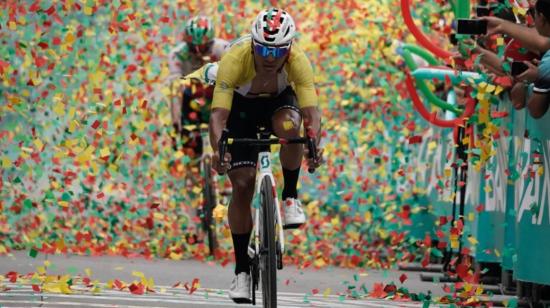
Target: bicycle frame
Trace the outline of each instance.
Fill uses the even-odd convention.
[[[258,160],[258,175],[256,179],[256,196],[260,196],[261,185],[262,181],[265,177],[269,177],[271,180],[274,198],[274,202],[276,209],[276,224],[279,236],[279,246],[281,253],[284,253],[284,235],[283,231],[280,206],[276,190],[276,183],[272,171],[271,151],[263,151],[259,153]],[[254,231],[255,253],[258,254],[259,250],[259,231],[261,228],[260,223],[259,212],[256,208],[254,215]]]

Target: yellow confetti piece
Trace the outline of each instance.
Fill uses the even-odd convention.
[[[478,244],[478,242],[476,238],[474,237],[468,237],[468,240],[472,246],[474,246]]]
[[[75,160],[80,163],[83,164],[91,160],[92,158],[93,152],[95,151],[95,147],[91,145],[90,145],[83,151],[78,154]]]
[[[11,166],[12,164],[12,163],[9,157],[5,156],[2,156],[1,160],[0,161],[2,165],[2,167],[5,167],[6,168]]]
[[[368,212],[365,212],[364,217],[366,223],[371,223],[372,221],[372,213],[370,211],[366,211]]]
[[[314,262],[314,266],[319,267],[324,267],[326,264],[325,260],[322,258],[317,258]]]
[[[44,146],[43,142],[38,138],[36,139],[35,139],[33,143],[35,144],[37,150],[40,151],[41,151]]]
[[[92,15],[93,13],[93,8],[88,6],[84,6],[84,9],[83,10],[85,15]]]
[[[38,273],[42,275],[46,274],[46,270],[45,267],[41,266],[39,266],[36,268]]]
[[[292,129],[293,127],[294,129],[294,122],[290,120],[288,120],[283,122],[283,129],[287,131]]]
[[[105,147],[100,150],[100,157],[105,158],[103,157],[108,157],[110,155],[110,151],[108,147]]]
[[[174,158],[177,159],[181,159],[184,155],[184,153],[180,150],[179,150],[174,154]]]
[[[331,288],[326,288],[328,289],[325,289],[323,293],[323,297],[327,297],[331,294],[332,290]]]
[[[459,248],[459,241],[457,240],[452,240],[451,243],[451,248],[455,249]]]
[[[65,113],[65,104],[61,103],[63,102],[59,102],[55,104],[53,108],[54,113],[55,113],[59,116],[63,116]]]
[[[32,153],[34,150],[32,148],[26,147],[21,147],[21,150],[28,153]]]
[[[192,193],[198,194],[202,192],[202,188],[197,186],[194,186],[192,190],[194,192]]]
[[[91,277],[92,276],[92,272],[90,268],[86,268],[85,271],[85,275],[86,273],[87,277]]]
[[[183,256],[183,254],[179,254],[174,252],[171,252],[169,256],[170,259],[175,260],[181,260]]]

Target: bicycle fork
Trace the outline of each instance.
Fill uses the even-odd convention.
[[[264,177],[270,177],[272,185],[274,200],[275,208],[276,214],[275,212],[276,221],[275,225],[278,232],[278,239],[276,242],[280,251],[281,259],[284,252],[284,234],[282,224],[282,219],[280,205],[277,194],[276,190],[275,181],[272,173],[271,166],[271,152],[260,152],[258,161],[259,163],[259,175],[256,182],[256,195],[259,196],[261,195],[261,184]],[[254,218],[254,235],[255,249],[256,253],[259,253],[260,221],[258,208],[257,210],[256,208]],[[278,263],[282,265],[282,261]],[[283,268],[281,266],[279,269]]]

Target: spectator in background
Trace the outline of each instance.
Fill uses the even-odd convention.
[[[534,21],[535,29],[530,28],[497,18],[493,17],[484,17],[488,22],[488,35],[497,34],[506,34],[520,42],[524,46],[530,50],[543,54],[542,61],[523,61],[529,67],[525,72],[516,77],[521,83],[516,83],[512,89],[511,96],[514,106],[520,106],[527,99],[526,105],[532,118],[540,118],[547,112],[549,103],[548,98],[548,93],[550,93],[550,52],[547,52],[550,48],[550,0],[538,0],[535,5],[534,16]],[[532,87],[528,85],[534,83]]]

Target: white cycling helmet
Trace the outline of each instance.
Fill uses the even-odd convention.
[[[293,18],[284,10],[276,8],[270,8],[262,11],[258,14],[252,25],[252,31],[251,29],[252,38],[257,42],[264,45],[285,45],[291,43],[296,33],[296,27]]]

